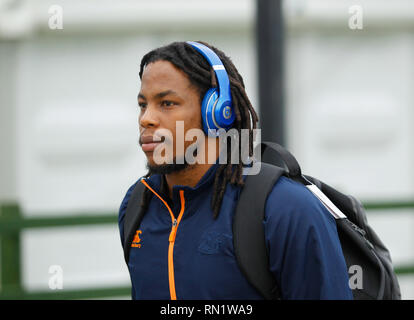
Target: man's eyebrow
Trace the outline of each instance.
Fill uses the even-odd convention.
[[[179,96],[178,95],[175,91],[171,90],[167,90],[162,92],[161,92],[155,95],[154,98],[162,98],[166,96],[172,94],[170,95],[175,95]]]
[[[146,100],[146,98],[143,94],[139,93],[137,98],[140,98]]]
[[[167,91],[163,91],[156,94],[154,96],[155,99],[159,99],[164,97],[168,95],[174,95],[178,96],[178,95],[175,91],[171,90],[165,90]],[[138,98],[141,98],[146,100],[146,98],[143,94],[139,93],[138,96]]]

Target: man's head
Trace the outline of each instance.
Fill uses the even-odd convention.
[[[147,176],[153,173],[162,173],[166,174],[178,171],[187,167],[185,153],[193,141],[183,141],[184,147],[181,151],[177,150],[177,121],[183,121],[184,127],[184,134],[191,129],[202,129],[201,102],[208,89],[217,86],[215,72],[207,61],[199,52],[186,42],[175,42],[151,51],[144,56],[141,62],[139,75],[141,79],[141,87],[138,97],[138,102],[141,108],[139,119],[140,131],[140,143],[147,157],[149,172]],[[230,59],[224,53],[204,42],[200,42],[213,50],[221,60],[229,76],[231,93],[233,102],[233,109],[236,118],[232,126],[237,130],[249,128],[251,136],[258,120],[257,115],[251,105],[244,88],[243,80]],[[221,198],[228,181],[243,186],[242,173],[242,163],[232,165],[228,156],[228,163],[220,166],[216,173],[215,186],[213,201],[221,203]],[[166,129],[172,133],[172,137],[166,137],[164,142],[173,146],[173,163],[158,165],[154,158],[154,148],[158,145],[149,143],[154,135],[155,131],[161,129]],[[200,146],[200,150],[206,150],[208,139],[219,139],[206,137],[204,145]],[[253,139],[250,138],[249,155],[252,155]],[[228,142],[227,154],[232,152],[229,140]]]
[[[142,73],[141,84],[141,89],[137,99],[141,110],[139,117],[140,133],[140,144],[147,157],[149,170],[153,173],[162,173],[166,174],[181,170],[188,166],[185,156],[185,151],[193,141],[186,141],[177,131],[177,122],[182,120],[184,127],[184,134],[190,129],[202,129],[201,120],[200,99],[197,87],[192,85],[187,75],[168,61],[164,60],[158,60],[148,64]],[[172,156],[172,159],[167,159],[170,163],[156,163],[154,152],[157,144],[151,143],[157,130],[162,133],[164,130],[172,135],[163,135],[163,142],[171,146],[172,154],[166,156]],[[177,141],[183,141],[184,148],[177,151]]]

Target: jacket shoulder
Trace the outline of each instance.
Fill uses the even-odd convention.
[[[334,219],[324,206],[313,194],[308,188],[300,183],[286,177],[282,176],[273,187],[266,201],[265,212],[265,219],[270,220],[286,220],[293,221],[301,219],[302,224],[314,224],[323,220],[326,223],[335,223]]]

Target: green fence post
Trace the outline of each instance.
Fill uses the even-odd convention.
[[[4,231],[0,234],[1,248],[0,246],[1,254],[1,279],[0,277],[2,294],[18,296],[22,294],[21,276],[20,251],[20,232],[19,228],[14,230]],[[7,223],[7,219],[11,219],[16,220],[21,218],[19,207],[17,204],[0,204],[0,223]]]

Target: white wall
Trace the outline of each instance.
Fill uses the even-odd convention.
[[[8,10],[0,4],[0,62],[1,146],[2,154],[0,198],[18,200],[26,216],[51,216],[84,213],[116,212],[126,190],[145,170],[145,158],[137,145],[138,135],[136,97],[139,87],[138,70],[141,57],[151,49],[176,40],[207,40],[230,55],[243,77],[253,105],[257,104],[255,47],[253,31],[254,17],[254,1],[244,0],[197,2],[181,1],[67,1],[23,1],[21,6]],[[372,1],[364,2],[366,29],[361,31],[348,30],[350,0],[328,5],[320,1],[286,1],[287,39],[286,70],[288,146],[301,162],[304,171],[362,199],[381,200],[412,197],[414,189],[413,140],[413,54],[414,44],[410,36],[412,3],[398,0],[400,9],[391,8],[383,0],[375,7]],[[25,287],[30,290],[48,289],[49,265],[61,265],[64,272],[64,288],[129,285],[129,277],[123,261],[117,226],[96,226],[24,231],[22,244],[23,278]],[[378,215],[369,214],[369,220],[389,247],[396,264],[414,262],[413,216],[411,212],[391,213]],[[49,8],[53,3],[63,7],[64,30],[48,30]],[[414,277],[404,277],[401,281],[404,298],[414,298]],[[219,4],[223,10],[214,10]]]
[[[26,94],[19,98],[19,171],[18,180],[20,201],[26,216],[66,214],[73,212],[116,212],[128,187],[145,173],[145,157],[138,147],[138,131],[136,98],[139,88],[138,69],[140,58],[151,49],[178,39],[193,39],[194,33],[163,36],[155,34],[153,39],[135,36],[117,36],[98,39],[91,37],[46,38],[24,43],[20,49],[20,90]],[[31,289],[45,288],[49,275],[47,271],[50,264],[61,264],[65,274],[65,284],[69,287],[101,286],[105,284],[118,285],[120,278],[127,285],[129,278],[124,265],[117,228],[96,227],[92,233],[88,228],[69,228],[46,231],[27,231],[23,240],[26,286]],[[218,36],[197,33],[196,38],[212,38],[217,45],[227,52],[236,52],[234,59],[244,73],[252,73],[247,64],[243,65],[243,61],[252,61],[252,46],[236,32]],[[101,263],[106,259],[112,263]],[[254,76],[248,82],[254,83]]]

